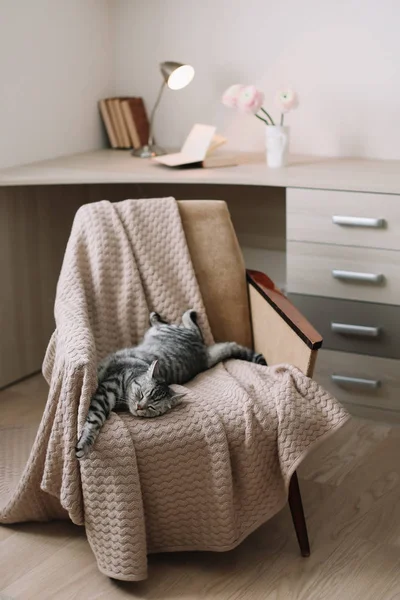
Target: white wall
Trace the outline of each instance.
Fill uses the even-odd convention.
[[[113,2],[108,0],[0,0],[0,168],[99,147],[104,143],[96,105],[98,99],[112,93],[114,88],[113,25]]]
[[[160,108],[156,129],[159,143],[179,146],[194,122],[214,123],[229,136],[232,146],[245,149],[262,149],[264,126],[254,118],[230,113],[219,104],[220,95],[227,86],[234,83],[256,83],[266,94],[268,107],[272,105],[275,89],[286,84],[292,85],[300,95],[301,107],[286,120],[292,127],[292,148],[294,152],[324,155],[352,155],[382,158],[400,158],[400,1],[392,0],[117,0],[115,4],[116,30],[116,80],[118,92],[143,95],[150,109],[161,81],[157,64],[166,59],[190,62],[196,69],[196,78],[186,90],[175,92],[169,91]]]
[[[327,155],[353,155],[384,158],[400,158],[400,2],[396,0],[200,0],[0,0],[0,168],[99,147],[104,144],[96,103],[99,98],[116,93],[143,95],[150,110],[161,82],[157,63],[166,59],[191,62],[196,68],[196,77],[188,88],[178,92],[166,91],[155,126],[159,144],[179,146],[194,122],[215,123],[229,138],[231,146],[247,150],[263,148],[264,126],[254,118],[233,113],[220,105],[220,95],[227,86],[235,82],[256,83],[266,92],[267,106],[273,106],[274,91],[280,86],[290,84],[299,91],[301,107],[286,120],[292,127],[292,148],[294,152]]]

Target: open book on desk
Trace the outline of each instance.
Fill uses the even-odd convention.
[[[200,167],[207,168],[229,166],[235,166],[239,163],[236,155],[213,154],[215,150],[226,142],[226,139],[221,136],[216,134],[216,127],[207,125],[195,124],[190,132],[180,152],[154,157],[152,160],[166,166],[176,168],[187,168]]]

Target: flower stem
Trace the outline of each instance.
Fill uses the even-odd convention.
[[[268,126],[269,124],[265,119],[260,116],[256,114],[255,115],[256,117],[261,120]]]
[[[262,107],[261,108],[261,109],[264,113],[269,119],[270,120],[272,125],[276,125],[275,124],[272,118],[266,110]]]
[[[280,124],[282,127],[284,123],[284,113],[281,113],[281,117]]]

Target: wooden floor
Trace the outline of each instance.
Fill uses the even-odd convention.
[[[197,599],[220,600],[400,600],[400,428],[358,420],[353,420],[308,458],[299,472],[312,549],[311,558],[305,559],[300,557],[289,513],[286,509],[252,535],[236,550],[224,554],[202,553],[187,553],[158,555],[149,557],[149,579],[140,583],[113,582],[99,573],[82,529],[67,522],[36,523],[0,528],[0,599],[112,600],[126,598],[153,600]],[[13,415],[25,421],[37,418],[40,410],[37,398],[43,406],[46,388],[37,377],[0,393],[0,420],[9,424]]]

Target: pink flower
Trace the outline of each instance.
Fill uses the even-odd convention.
[[[237,99],[237,108],[244,112],[256,114],[259,111],[264,101],[264,94],[260,91],[253,85],[242,87],[239,93]]]
[[[288,112],[297,108],[299,103],[297,93],[291,89],[286,89],[288,90],[283,90],[279,91],[276,95],[275,102],[276,106],[279,108],[280,112],[284,114]]]
[[[224,92],[224,93],[222,97],[222,103],[226,106],[231,108],[235,108],[237,105],[237,99],[240,92],[244,86],[240,84],[236,84],[231,86]]]

